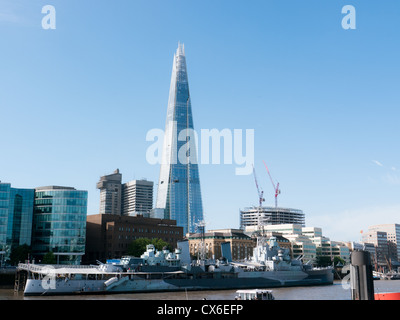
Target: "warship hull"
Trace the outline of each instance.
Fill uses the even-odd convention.
[[[111,278],[107,280],[93,280],[89,279],[75,280],[71,280],[67,278],[51,279],[44,280],[38,279],[28,279],[25,286],[24,294],[27,296],[32,295],[56,295],[79,294],[101,294],[124,293],[149,292],[212,290],[246,289],[257,288],[271,288],[297,286],[305,286],[328,285],[333,284],[333,273],[331,269],[322,269],[320,270],[294,271],[252,271],[236,273],[209,273],[190,274],[183,272],[147,273],[123,273],[114,275],[108,274]]]

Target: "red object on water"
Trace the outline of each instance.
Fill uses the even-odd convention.
[[[374,296],[375,300],[400,300],[400,292],[389,292],[385,293],[375,293]]]

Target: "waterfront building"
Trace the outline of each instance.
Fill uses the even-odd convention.
[[[389,258],[389,248],[387,238],[387,233],[383,231],[371,230],[362,233],[362,243],[369,243],[375,245],[375,257],[371,257],[374,262],[376,268],[382,267],[387,268],[389,264],[388,262]]]
[[[51,252],[55,255],[58,264],[80,264],[82,256],[85,252],[87,202],[88,192],[69,187],[53,186],[35,188],[33,221],[32,242],[32,251],[37,260],[40,260],[46,253]]]
[[[331,241],[331,254],[332,260],[334,257],[338,257],[342,258],[345,262],[345,264],[349,264],[350,262],[350,251],[349,249],[344,242],[338,241]]]
[[[322,236],[323,237],[317,237],[312,239],[313,243],[316,245],[317,251],[317,255],[321,257],[327,257],[332,258],[332,251],[330,239],[326,237]]]
[[[218,230],[212,230],[202,233],[192,233],[188,235],[190,254],[194,257],[200,256],[203,249],[204,253],[204,258],[211,258],[220,259],[222,256],[221,245],[224,243],[229,243],[231,250],[231,256],[233,260],[241,260],[250,258],[253,253],[253,249],[256,245],[256,241],[244,233],[243,230],[237,229],[220,229]]]
[[[102,176],[96,186],[100,191],[100,207],[99,214],[110,214],[121,215],[121,207],[122,187],[121,183],[122,179],[122,175],[120,173],[118,168],[113,173],[108,175]]]
[[[282,235],[291,242],[292,250],[292,257],[296,259],[300,258],[304,263],[310,262],[314,262],[317,256],[316,246],[309,237],[301,234],[295,233],[290,234],[286,233]]]
[[[262,226],[271,225],[294,224],[302,226],[305,226],[305,215],[302,210],[288,208],[272,207],[247,207],[240,211],[240,228],[244,231],[246,227],[259,225]]]
[[[321,228],[317,227],[302,227],[302,234],[310,238],[311,241],[315,244],[317,257],[325,257],[331,259],[332,262],[335,257],[339,257],[343,259],[346,263],[350,263],[350,251],[346,244],[342,242],[338,241],[332,241],[327,237],[323,236]]]
[[[304,235],[308,236],[310,239],[319,238],[323,236],[322,233],[322,228],[316,227],[302,227],[301,229],[301,233]]]
[[[176,220],[178,225],[184,227],[184,233],[191,233],[195,232],[195,225],[203,220],[203,209],[200,185],[200,180],[197,159],[195,138],[190,135],[194,128],[191,101],[189,90],[188,77],[184,45],[179,44],[173,60],[173,65],[168,103],[166,125],[157,195],[156,208],[163,209],[165,218]]]
[[[27,189],[13,188],[10,183],[0,183],[0,265],[2,265],[7,258],[8,260],[11,250],[18,246],[25,244],[29,246],[31,245],[33,211],[34,195],[34,189]]]
[[[322,229],[317,227],[303,227],[302,230],[302,234],[308,237],[315,244],[316,248],[317,256],[324,257],[332,258],[332,250],[331,243],[330,239],[322,235]]]
[[[374,261],[376,254],[376,250],[374,244],[370,243],[365,243],[355,242],[351,241],[353,242],[343,242],[343,244],[347,246],[350,252],[350,253],[356,250],[359,250],[368,251],[373,262],[375,262]]]
[[[400,255],[400,224],[378,224],[380,225],[376,225],[370,226],[369,225],[368,230],[373,230],[377,231],[386,232],[387,236],[389,255],[390,259],[397,261],[399,261]]]
[[[108,214],[87,215],[87,224],[86,253],[84,257],[84,263],[96,263],[97,260],[104,262],[108,259],[119,258],[127,253],[128,246],[135,240],[141,238],[156,239],[160,239],[168,243],[172,249],[176,248],[177,242],[183,239],[184,236],[182,227],[176,225],[175,220],[147,218],[142,216],[120,216]]]
[[[278,232],[282,234],[283,235],[298,234],[298,235],[302,234],[302,226],[298,224],[277,224],[275,225],[264,225],[259,228],[257,225],[246,226],[245,229],[246,234],[250,235],[251,234],[255,233],[272,232]]]
[[[133,180],[122,185],[122,215],[129,216],[143,215],[145,217],[149,217],[151,211],[153,207],[153,182],[145,180]]]
[[[302,257],[303,262],[311,261],[315,262],[317,257],[325,257],[331,259],[332,261],[335,256],[342,258],[347,264],[350,260],[350,251],[343,242],[333,241],[322,235],[322,229],[318,227],[304,227],[299,224],[278,224],[276,225],[262,225],[261,227],[255,226],[246,226],[245,229],[246,234],[250,236],[256,234],[271,232],[279,233],[291,242],[292,252],[293,259],[294,258]]]
[[[316,251],[316,246],[308,236],[302,234],[302,225],[298,224],[275,224],[271,225],[263,225],[260,227],[254,225],[245,227],[245,231],[247,235],[263,234],[271,232],[278,233],[290,241],[291,245],[291,252],[292,258],[297,258],[301,257],[304,263],[305,262],[315,259],[317,254]]]

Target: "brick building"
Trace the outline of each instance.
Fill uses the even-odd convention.
[[[96,259],[103,262],[108,259],[119,258],[126,254],[129,245],[135,240],[141,238],[147,238],[152,239],[157,238],[161,239],[170,244],[174,250],[178,241],[183,239],[183,228],[176,225],[176,220],[146,218],[142,216],[122,216],[110,214],[87,215],[86,236],[86,251],[82,261],[85,263],[96,263]]]

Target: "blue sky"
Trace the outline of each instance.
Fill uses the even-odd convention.
[[[146,132],[157,127],[164,130],[173,55],[179,41],[185,43],[195,129],[255,129],[255,168],[268,205],[274,205],[273,189],[262,161],[267,163],[272,175],[281,185],[280,206],[302,209],[306,215],[306,225],[321,227],[324,234],[334,240],[359,240],[361,231],[377,223],[400,223],[399,76],[400,4],[394,1],[294,1],[214,1],[52,0],[1,0],[0,5],[0,114],[1,132],[0,180],[22,188],[32,188],[45,185],[66,185],[89,191],[89,214],[98,213],[99,193],[95,186],[100,176],[119,168],[125,181],[144,178],[158,182],[159,166],[146,162],[146,150],[152,144],[146,141]],[[258,204],[257,193],[253,176],[236,176],[235,165],[199,165],[207,229],[239,227],[239,208]],[[56,30],[42,30],[42,6],[52,4],[56,10]],[[343,30],[341,7],[349,4],[356,8],[356,30]]]

